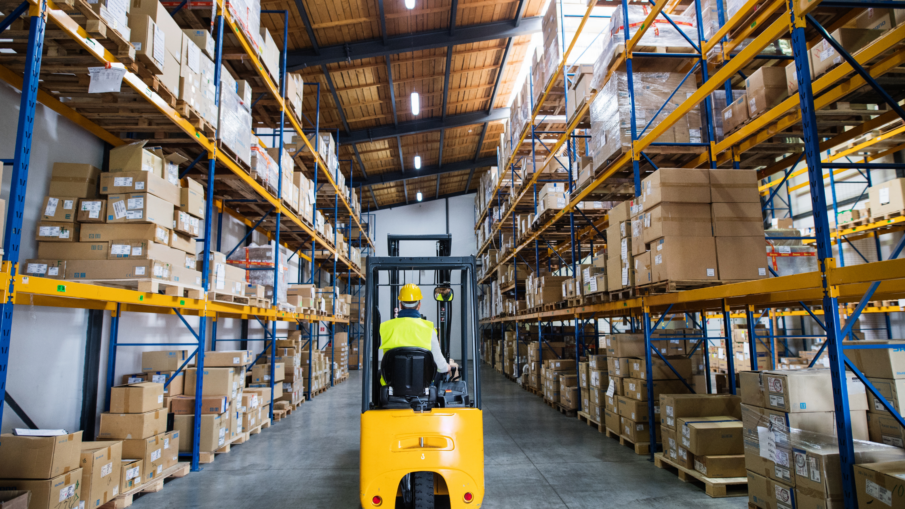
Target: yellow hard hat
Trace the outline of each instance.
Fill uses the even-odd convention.
[[[404,285],[400,290],[398,297],[399,300],[405,302],[411,302],[418,301],[422,300],[422,294],[419,287],[417,285],[409,283]]]

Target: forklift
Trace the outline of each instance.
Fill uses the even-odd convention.
[[[365,326],[362,369],[363,373],[360,456],[360,499],[362,508],[434,509],[439,508],[481,508],[484,492],[484,457],[479,366],[477,362],[478,324],[475,263],[474,257],[408,257],[368,257],[366,269]],[[449,355],[452,310],[455,294],[453,287],[459,286],[461,321],[461,361],[454,379],[449,374],[438,376],[431,352],[421,348],[395,348],[387,351],[379,362],[381,312],[378,300],[378,288],[388,286],[393,297],[386,316],[395,317],[398,291],[404,283],[399,281],[400,274],[433,272],[435,280],[419,283],[423,290],[433,287],[434,299],[443,310],[441,322],[447,338],[444,356]],[[461,274],[459,285],[451,283],[452,272]]]

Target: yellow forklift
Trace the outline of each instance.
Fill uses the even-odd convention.
[[[363,508],[418,509],[461,508],[481,508],[484,494],[484,450],[477,343],[478,339],[475,257],[392,257],[368,257],[366,270],[365,309],[360,457],[360,500]],[[443,311],[441,317],[448,335],[451,330],[452,305],[458,288],[461,315],[459,371],[453,376],[438,376],[430,350],[415,348],[392,348],[379,360],[381,314],[378,297],[380,288],[387,288],[394,297],[403,283],[398,281],[399,272],[416,275],[433,274],[434,280],[417,282],[423,290],[433,288],[434,299]],[[459,273],[459,284],[452,283],[451,273]],[[387,319],[395,317],[395,308],[386,313]]]

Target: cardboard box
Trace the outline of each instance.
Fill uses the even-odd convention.
[[[183,181],[183,186],[180,190],[179,210],[189,214],[199,219],[203,219],[205,214],[206,202],[204,190],[203,186],[196,181],[190,178],[185,178]]]
[[[147,193],[134,193],[132,194],[109,194],[107,201],[107,223],[152,223],[165,228],[173,227],[174,204]]]
[[[684,418],[693,418],[714,415],[725,415],[737,419],[741,419],[741,397],[732,395],[679,394],[664,394],[659,399],[662,410],[660,424],[668,428],[676,428],[677,419]]]
[[[170,265],[162,261],[150,260],[143,260],[123,259],[121,260],[68,260],[67,265],[67,278],[78,280],[133,279],[156,279],[169,280],[169,271]]]
[[[742,97],[729,104],[729,106],[722,110],[723,126],[723,132],[727,135],[747,121],[749,117],[747,101],[747,97]]]
[[[868,433],[870,441],[901,448],[905,448],[905,431],[892,416],[868,411],[867,416]]]
[[[689,237],[713,237],[713,231],[711,221],[711,208],[710,204],[688,203],[661,203],[645,213],[643,223],[643,243],[650,243],[667,235]]]
[[[210,414],[201,416],[200,444],[199,449],[203,452],[212,452],[226,444],[229,433],[229,415],[225,413],[218,415]],[[179,448],[180,452],[191,452],[194,438],[194,415],[175,415],[174,420],[174,429],[180,433],[180,439]]]
[[[74,222],[76,219],[76,206],[79,199],[77,198],[54,196],[46,196],[43,203],[41,221],[66,222]]]
[[[830,34],[848,53],[854,56],[862,49],[878,38],[883,33],[879,30],[852,28],[839,28]],[[835,67],[844,63],[844,59],[824,39],[811,47],[810,52],[815,77],[819,77]]]
[[[869,188],[869,204],[871,216],[876,217],[905,210],[905,178],[891,180],[878,185],[876,184]]]
[[[104,223],[106,220],[106,199],[96,199],[80,198],[79,200],[77,214],[77,221],[80,223]]]
[[[721,280],[745,280],[764,279],[768,277],[768,260],[764,248],[766,246],[764,236],[756,236],[754,237],[716,237],[715,241],[718,269],[718,273]]]
[[[143,193],[149,193],[175,206],[180,205],[180,189],[167,180],[149,172],[137,171],[127,171],[114,173],[102,173],[100,181],[100,194],[105,195],[111,195]]]
[[[165,471],[166,470],[176,465],[179,460],[179,447],[180,435],[179,431],[172,431],[164,434],[164,443],[163,458],[164,462],[163,466]]]
[[[35,238],[39,241],[48,242],[76,242],[79,237],[79,223],[38,221]]]
[[[0,463],[0,479],[14,479],[18,478],[45,479],[56,477],[79,468],[80,455],[83,432],[79,431],[68,435],[44,437],[38,437],[16,436],[12,434],[6,434],[0,435]]]
[[[765,393],[762,380],[761,371],[745,371],[738,374],[739,378],[741,403],[762,408],[765,406]]]
[[[109,159],[108,166],[110,172],[147,172],[164,179],[163,164],[162,159],[149,150],[144,148],[148,140],[141,140],[111,149],[109,153]]]
[[[604,422],[607,428],[612,431],[619,433],[621,429],[621,418],[617,412],[606,409],[604,411]]]
[[[190,237],[198,237],[201,233],[201,221],[185,212],[178,210],[174,211],[173,224],[173,228],[175,232],[181,233]]]
[[[693,470],[694,468],[694,454],[690,452],[685,448],[679,445],[677,449],[677,454],[676,463],[681,466],[688,469]],[[681,442],[680,441],[677,434],[677,441]]]
[[[165,350],[161,351],[148,351],[142,352],[142,356],[141,367],[143,372],[175,372],[181,367],[190,356],[188,350]],[[194,365],[194,359],[192,359],[188,365],[190,366]]]
[[[230,408],[228,396],[202,396],[201,414],[222,414]],[[195,396],[175,396],[171,401],[170,412],[177,415],[194,415],[195,411]]]
[[[110,403],[110,412],[115,414],[124,413],[143,413],[162,408],[164,395],[163,388],[163,384],[148,382],[144,382],[115,387],[111,388]]]
[[[119,494],[122,457],[122,442],[82,442],[81,447],[81,461],[82,475],[80,496],[86,508],[95,509],[111,500]]]
[[[692,375],[692,359],[685,357],[676,357],[668,358],[669,363],[673,369],[668,366],[665,361],[656,356],[651,358],[653,380],[675,380],[679,378],[673,370],[674,368],[683,379],[689,380]],[[630,375],[633,378],[646,379],[646,359],[632,359]]]
[[[812,437],[811,440],[802,440],[794,446],[793,451],[796,474],[795,479],[795,486],[804,492],[810,492],[824,499],[843,498],[843,482],[840,470],[840,461],[838,447],[835,442],[809,443],[815,441]],[[857,464],[874,464],[886,462],[905,461],[905,451],[897,448],[879,446],[856,440],[853,445],[854,449],[854,455],[853,462]]]
[[[634,359],[628,358],[611,357],[607,358],[608,371],[612,376],[621,377],[629,377],[631,370],[631,361]]]
[[[245,366],[251,364],[254,360],[254,355],[251,351],[243,350],[232,350],[228,351],[211,351],[205,353],[204,363],[206,367],[222,367]]]
[[[647,401],[648,391],[647,382],[643,380],[630,378],[623,379],[623,394],[628,397],[641,401]],[[659,400],[660,394],[682,394],[690,392],[680,380],[658,380],[653,382],[653,391],[655,400]]]
[[[717,237],[724,236],[736,237],[757,236],[764,237],[763,216],[760,203],[712,203],[713,235]]]
[[[120,492],[123,493],[141,485],[142,479],[141,468],[143,461],[140,459],[128,458],[130,459],[123,459],[120,468]]]
[[[709,169],[661,168],[642,181],[642,189],[640,199],[643,204],[643,211],[648,211],[662,202],[677,203],[711,203]]]
[[[644,357],[646,353],[645,349],[644,334],[612,334],[606,336],[607,352],[609,357],[616,358],[625,358],[630,357],[639,358]],[[615,371],[618,376],[627,376],[627,370],[623,375],[618,375],[621,371],[619,367],[615,367],[616,369],[610,369],[610,371]],[[625,366],[630,370],[630,366]]]
[[[53,166],[48,194],[52,196],[65,196],[83,198],[97,198],[98,184],[101,170],[91,165],[86,164],[64,163],[56,162]]]
[[[252,383],[269,383],[271,379],[271,364],[256,364],[252,370]],[[285,371],[284,364],[280,363],[273,364],[273,376],[275,382],[280,382],[284,380],[285,376]]]
[[[619,415],[632,421],[648,423],[649,409],[648,402],[635,400],[624,396],[616,397],[616,405]],[[659,415],[660,405],[657,401],[654,405],[655,418],[655,422],[659,421]]]
[[[237,396],[239,388],[239,383],[233,375],[233,370],[230,368],[208,368],[204,368],[203,391],[202,396],[219,396],[223,395],[227,396],[232,400]],[[196,368],[189,368],[185,370],[186,376],[185,389],[184,393],[188,396],[195,396],[196,384]]]
[[[676,422],[676,432],[681,446],[697,456],[722,455],[744,455],[743,429],[743,422],[731,416],[709,416],[707,417],[688,417],[678,418]]]
[[[833,412],[835,408],[832,392],[832,386],[830,370],[824,369],[806,369],[794,371],[766,371],[762,374],[765,391],[765,400],[766,408],[789,412]],[[865,388],[854,375],[847,374],[848,384],[849,407],[851,411],[866,411],[868,408]]]
[[[711,203],[760,203],[760,195],[758,189],[757,172],[752,170],[741,170],[709,169],[711,192]]]
[[[746,79],[746,98],[748,102],[749,118],[755,118],[779,104],[788,97],[785,69],[779,66],[759,68]]]
[[[166,432],[167,422],[167,412],[163,410],[154,410],[149,412],[133,414],[113,413],[101,413],[99,438],[105,440],[113,439],[118,440],[141,439],[151,437]]]
[[[635,256],[633,261],[634,265],[634,280],[636,285],[639,286],[645,285],[652,282],[652,259],[650,251],[646,251],[644,254]]]
[[[128,459],[141,459],[141,479],[140,483],[144,483],[159,477],[162,473],[164,469],[165,458],[164,451],[166,434],[162,432],[158,434],[141,439],[137,439],[123,440],[123,456]]]
[[[185,266],[185,252],[171,248],[165,245],[160,244],[147,240],[118,240],[109,242],[108,259],[112,260],[121,259],[148,260],[155,260],[167,263],[172,266]]]
[[[854,473],[858,504],[859,509],[878,507],[885,507],[900,508],[905,507],[905,461],[890,461],[892,462],[869,463],[854,466]]]
[[[794,62],[790,62],[785,67],[787,92],[790,97],[798,92],[798,80],[796,67]],[[812,82],[815,79],[813,66],[810,51],[807,55],[808,61],[809,75]]]
[[[653,281],[708,280],[719,280],[714,239],[710,237],[677,237],[667,236],[659,239],[651,244]]]
[[[163,74],[166,61],[165,56],[165,35],[162,29],[147,15],[135,13],[129,18],[129,25],[131,30],[130,39],[136,51],[136,57],[154,74]]]
[[[169,244],[170,232],[169,227],[163,227],[153,224],[85,224],[80,227],[79,242],[92,242],[141,239],[150,240],[164,245]]]
[[[649,422],[636,422],[624,417],[620,417],[620,435],[635,443],[639,443],[650,442]],[[658,435],[657,440],[659,441],[660,437]]]
[[[80,493],[80,487],[82,479],[82,468],[77,468],[69,472],[44,480],[16,479],[0,479],[0,491],[16,490],[31,491],[31,498],[27,509],[80,509],[81,498]]]
[[[66,276],[66,260],[44,259],[30,259],[26,260],[24,274],[31,276],[44,277],[52,279],[64,279]],[[68,246],[78,244],[59,244]]]
[[[721,478],[746,477],[745,463],[743,454],[737,455],[694,456],[695,470],[710,478]]]

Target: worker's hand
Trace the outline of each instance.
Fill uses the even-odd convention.
[[[450,359],[448,363],[451,369],[457,369],[458,367],[457,363],[454,360]]]

